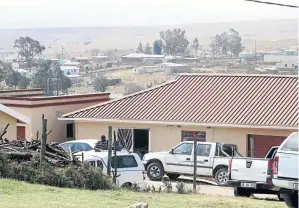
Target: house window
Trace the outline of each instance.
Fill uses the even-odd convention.
[[[74,136],[74,125],[72,122],[71,124],[67,124],[67,138],[73,138]]]
[[[182,131],[182,141],[193,141],[195,140],[201,142],[205,142],[206,140],[206,132],[204,131]]]

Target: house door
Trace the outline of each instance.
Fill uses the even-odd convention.
[[[17,126],[17,139],[24,140],[25,138],[25,127],[23,126]]]

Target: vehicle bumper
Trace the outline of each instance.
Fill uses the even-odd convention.
[[[273,179],[273,184],[275,184],[275,186],[287,189],[294,190],[298,190],[298,181],[294,180],[278,179]]]
[[[257,182],[247,181],[233,180],[229,180],[228,182],[228,186],[235,187],[239,187],[253,189],[262,189],[275,191],[279,191],[279,188],[274,186],[273,184],[264,182]],[[252,187],[246,187],[242,186],[242,183],[254,184],[254,186]]]

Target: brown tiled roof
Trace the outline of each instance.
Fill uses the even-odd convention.
[[[175,81],[122,98],[77,111],[64,115],[64,118],[92,118],[102,120],[125,120],[177,122],[221,124],[229,124],[273,126],[284,126],[293,127],[298,125],[298,94],[297,89],[298,77],[294,76],[262,75],[222,75],[200,74],[181,74]]]

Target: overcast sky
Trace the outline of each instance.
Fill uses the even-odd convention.
[[[0,0],[0,28],[9,28],[60,27],[116,26],[155,25],[171,24],[192,23],[225,22],[249,20],[274,19],[279,19],[298,18],[298,10],[293,8],[287,8],[248,2],[241,0]],[[299,0],[264,0],[280,3],[298,5]]]

